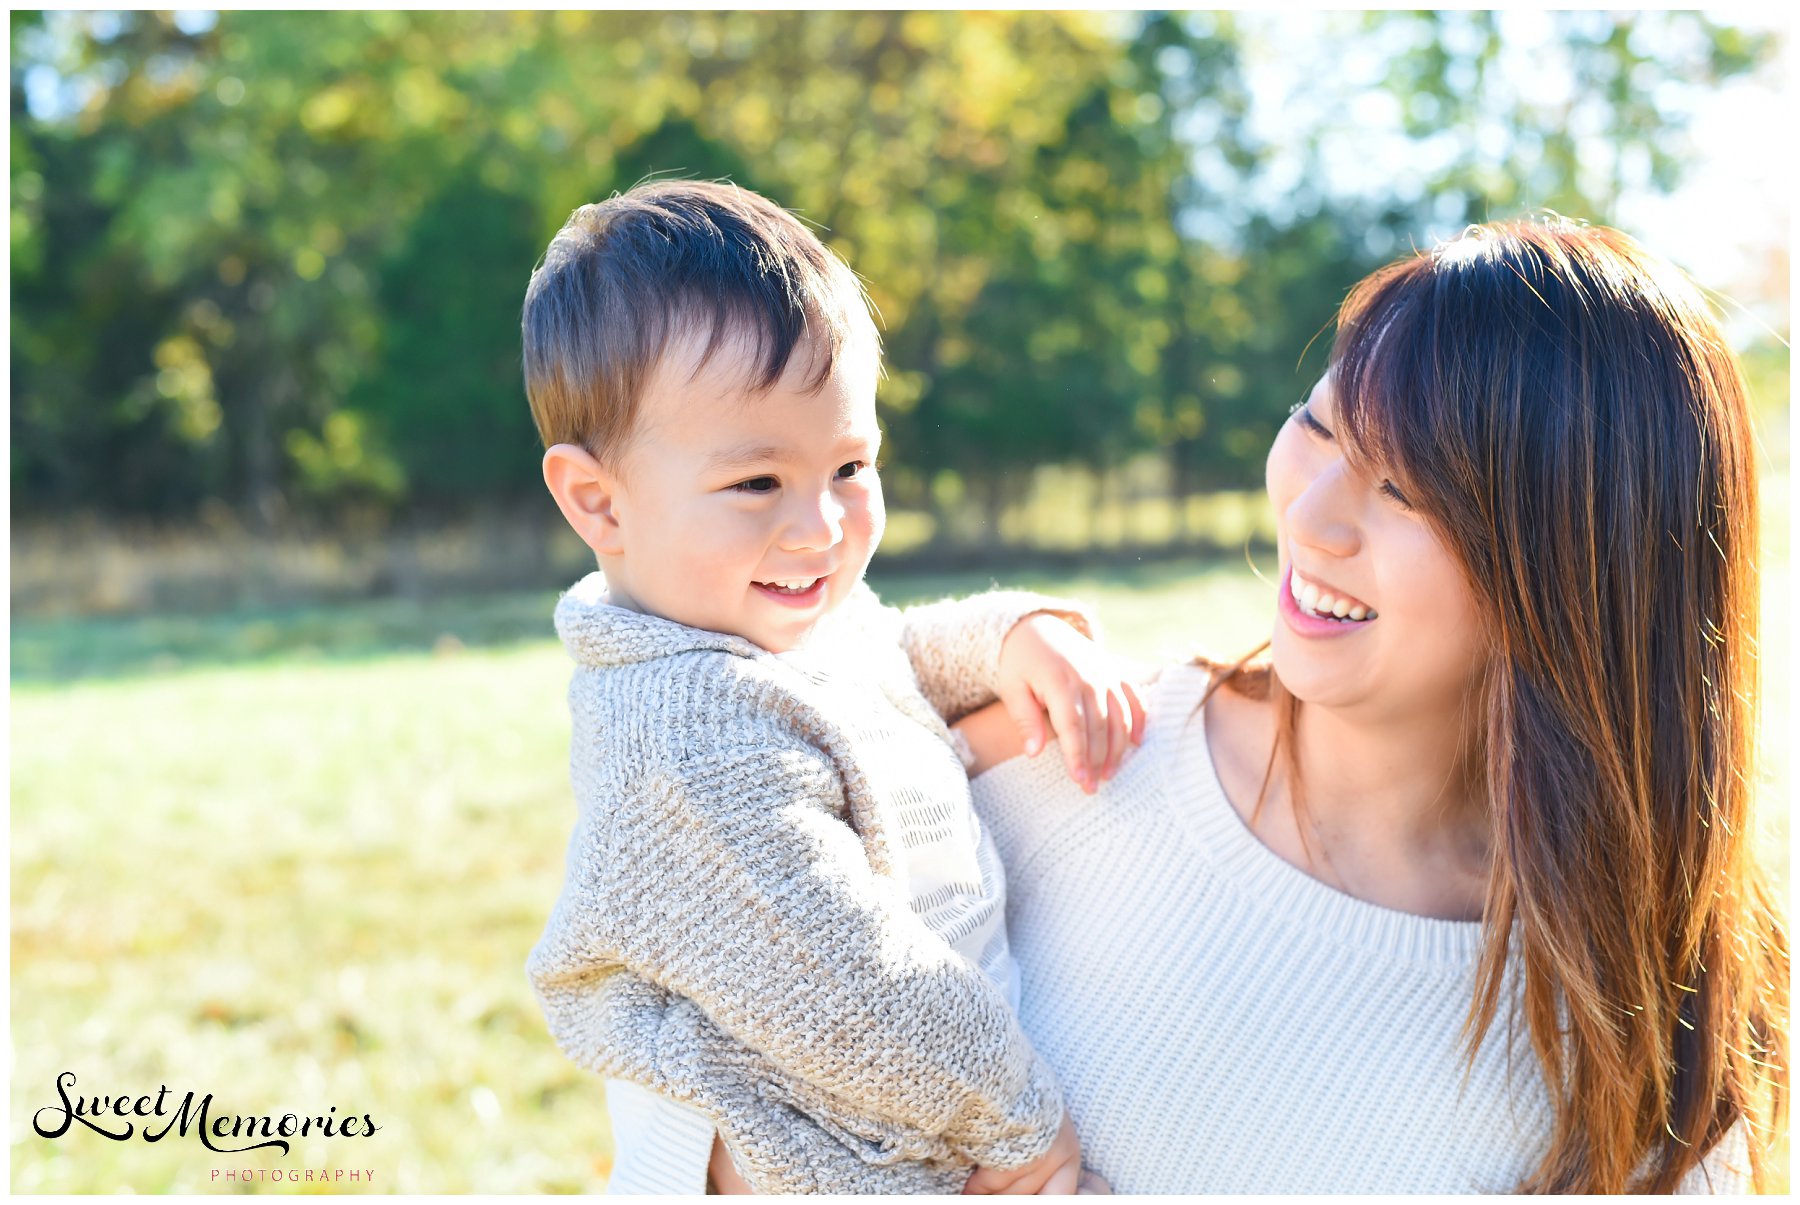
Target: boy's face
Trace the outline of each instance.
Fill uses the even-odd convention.
[[[744,379],[745,356],[728,340],[695,375],[702,340],[675,340],[647,384],[631,441],[620,459],[613,508],[623,553],[601,558],[613,602],[695,627],[741,636],[774,653],[798,648],[822,617],[841,603],[860,580],[885,525],[885,511],[875,464],[880,438],[875,409],[876,352],[860,340],[848,341],[822,389],[808,392],[810,348],[798,348],[782,380],[766,393],[751,394]]]

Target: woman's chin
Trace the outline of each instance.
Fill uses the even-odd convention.
[[[1287,692],[1301,702],[1315,706],[1337,707],[1348,706],[1368,696],[1370,686],[1365,675],[1355,675],[1342,667],[1324,663],[1325,659],[1318,651],[1307,647],[1294,648],[1278,631],[1271,643],[1271,661],[1276,677]]]

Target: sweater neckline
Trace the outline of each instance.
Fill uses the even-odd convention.
[[[1478,958],[1484,942],[1483,922],[1446,920],[1401,911],[1355,897],[1312,877],[1265,845],[1248,826],[1228,798],[1218,778],[1199,705],[1210,678],[1199,666],[1181,665],[1166,670],[1158,686],[1157,716],[1171,726],[1169,753],[1160,760],[1164,797],[1185,822],[1182,826],[1224,875],[1241,886],[1252,900],[1311,937],[1329,933],[1361,947],[1373,948],[1417,962],[1467,969]]]

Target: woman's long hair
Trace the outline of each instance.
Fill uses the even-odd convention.
[[[1492,656],[1477,700],[1494,855],[1484,915],[1486,939],[1466,1031],[1471,1059],[1498,1012],[1518,1008],[1554,1104],[1548,1152],[1521,1188],[1547,1192],[1669,1192],[1740,1119],[1747,1122],[1759,1183],[1769,1142],[1786,1121],[1789,950],[1785,930],[1754,852],[1751,804],[1758,669],[1758,504],[1745,382],[1703,299],[1689,280],[1618,232],[1555,220],[1471,228],[1458,240],[1374,273],[1341,306],[1332,358],[1337,424],[1346,454],[1395,479],[1459,560],[1489,621]],[[1294,703],[1274,680],[1248,681],[1280,703],[1291,774]],[[1502,989],[1512,941],[1522,969],[1515,1002]]]

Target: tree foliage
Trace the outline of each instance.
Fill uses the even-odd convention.
[[[217,15],[19,13],[12,16],[13,492],[21,512],[80,509],[177,516],[226,505],[256,523],[369,508],[477,506],[534,492],[536,450],[518,379],[517,311],[532,263],[569,210],[655,173],[732,178],[802,213],[863,275],[885,323],[884,416],[893,436],[892,491],[921,503],[943,469],[986,483],[998,502],[1041,462],[1109,465],[1148,451],[1166,455],[1183,490],[1254,482],[1269,434],[1317,364],[1300,360],[1348,284],[1434,220],[1498,216],[1538,204],[1597,218],[1639,177],[1669,187],[1684,153],[1677,91],[1750,69],[1770,47],[1694,14],[1557,15],[1566,88],[1532,95],[1509,86],[1505,40],[1487,13],[1391,13],[1344,18],[1343,41],[1381,69],[1369,86],[1395,106],[1423,167],[1384,192],[1340,195],[1308,185],[1268,198],[1277,150],[1251,132],[1247,32],[1232,15],[955,12],[620,13],[230,12]],[[1341,113],[1298,136],[1307,164],[1338,144]]]

